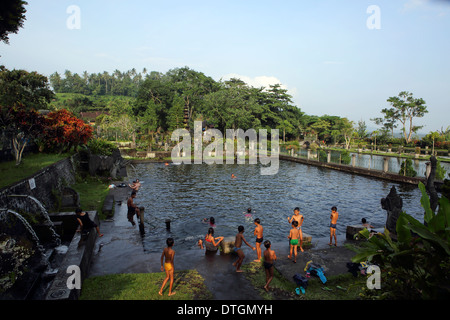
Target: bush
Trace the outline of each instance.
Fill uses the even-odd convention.
[[[344,150],[346,151],[341,152],[341,163],[344,164],[348,164],[346,165],[350,164],[351,160],[350,152],[348,150]]]
[[[437,163],[435,177],[438,180],[444,180],[444,179],[446,176],[446,171],[441,165],[440,161],[437,161]]]
[[[323,150],[319,150],[319,161],[322,162],[327,162],[327,152],[326,152]]]
[[[87,145],[91,152],[98,155],[110,156],[115,149],[117,149],[117,147],[112,143],[102,139],[90,139]]]
[[[410,177],[415,177],[417,174],[412,165],[412,160],[410,159],[406,159],[401,165],[401,169],[399,170],[399,174],[402,175]],[[406,169],[405,167],[406,165]]]
[[[446,299],[450,298],[450,256],[450,233],[447,228],[450,223],[450,202],[444,195],[439,201],[439,209],[437,214],[432,212],[424,184],[420,183],[419,187],[422,193],[421,204],[425,210],[424,223],[420,222],[404,212],[400,213],[396,225],[397,241],[393,240],[386,228],[384,234],[380,233],[371,236],[367,228],[359,233],[367,239],[361,248],[346,246],[358,253],[351,259],[354,263],[367,261],[378,266],[381,271],[381,280],[382,286],[380,290],[371,290],[365,289],[362,298],[373,299]]]

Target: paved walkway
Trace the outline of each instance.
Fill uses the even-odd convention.
[[[142,241],[138,226],[133,226],[128,222],[126,201],[131,189],[127,187],[122,188],[116,188],[109,191],[115,196],[115,213],[113,219],[101,222],[100,229],[104,236],[97,239],[93,254],[92,262],[89,276],[124,273],[145,273],[160,272],[160,261],[161,253],[150,253],[144,252]],[[205,279],[205,284],[212,293],[215,300],[253,300],[262,298],[243,273],[236,273],[232,264],[237,258],[233,255],[223,255],[217,254],[213,256],[205,255],[205,250],[183,250],[177,251],[175,247],[176,254],[175,259],[175,266],[176,270],[196,269]],[[275,243],[271,246],[276,251],[278,258],[275,265],[276,269],[289,280],[293,281],[292,277],[296,273],[304,274],[303,269],[307,261],[312,260],[324,267],[326,276],[347,272],[346,265],[354,254],[344,247],[328,247],[325,242],[313,243],[314,247],[323,249],[310,249],[299,255],[295,264],[287,258],[289,248],[287,243]],[[249,248],[243,248],[246,255],[244,264],[250,262],[255,259],[255,253]]]

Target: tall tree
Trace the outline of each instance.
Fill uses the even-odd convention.
[[[342,118],[337,122],[337,126],[343,137],[345,141],[346,149],[349,149],[350,144],[353,137],[354,129],[353,127],[354,123],[348,119],[346,118]]]
[[[23,28],[23,24],[26,19],[25,15],[26,11],[25,7],[28,3],[26,1],[18,0],[2,0],[0,3],[0,40],[9,45],[9,34],[13,33],[17,35],[19,28]]]
[[[406,143],[409,143],[411,140],[412,134],[416,132],[424,126],[415,126],[413,123],[413,119],[423,117],[428,111],[425,102],[422,98],[414,98],[412,93],[405,91],[403,91],[398,94],[400,95],[394,97],[390,97],[387,101],[391,104],[394,110],[394,118],[398,120],[402,125],[402,130]]]
[[[365,123],[365,121],[361,120],[359,121],[358,122],[358,126],[356,132],[359,138],[363,139],[368,137],[367,127]]]
[[[396,109],[392,108],[385,108],[380,112],[383,114],[383,118],[374,118],[370,120],[373,121],[378,125],[382,125],[384,129],[390,131],[391,133],[391,137],[394,138],[394,129],[398,127],[397,123],[398,117],[398,113]]]
[[[38,136],[42,131],[44,127],[44,120],[43,116],[33,109],[27,108],[23,105],[19,103],[12,106],[4,106],[0,105],[0,127],[11,140],[16,161],[16,165],[21,164],[23,151],[29,142]]]
[[[45,126],[43,130],[43,136],[48,148],[61,152],[67,152],[73,147],[86,144],[92,136],[93,130],[91,126],[85,123],[80,119],[76,117],[70,112],[65,109],[50,112],[45,119]]]
[[[54,96],[54,94],[50,88],[47,77],[44,76],[35,72],[28,72],[24,70],[13,70],[11,71],[2,66],[0,68],[0,105],[7,106],[7,107],[19,104],[23,105],[26,109],[45,109]]]

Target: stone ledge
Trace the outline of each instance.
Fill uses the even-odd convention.
[[[88,275],[93,251],[97,237],[97,233],[95,229],[91,229],[86,236],[82,236],[80,232],[76,232],[70,244],[65,257],[49,289],[45,300],[61,301],[64,300],[75,300],[79,298],[82,289],[69,289],[67,286],[67,280],[73,275],[67,272],[68,266],[78,266],[80,269],[81,275],[81,284]],[[89,216],[98,226],[99,224],[98,215],[96,211],[88,211]]]

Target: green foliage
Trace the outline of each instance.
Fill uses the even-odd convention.
[[[23,105],[27,110],[36,109],[34,110],[46,109],[48,103],[54,98],[54,93],[50,90],[47,77],[44,76],[36,72],[30,72],[23,70],[9,70],[2,66],[0,68],[0,105],[7,107],[11,107],[19,105]]]
[[[346,165],[350,164],[351,160],[350,152],[347,150],[341,152],[341,162],[342,164],[346,164]]]
[[[321,149],[319,151],[319,161],[322,162],[327,162],[327,152]]]
[[[112,155],[112,153],[117,147],[112,143],[102,139],[92,139],[88,142],[87,146],[91,151],[93,154],[100,155],[108,156]]]
[[[417,174],[412,165],[412,160],[409,158],[402,162],[401,167],[399,171],[399,174],[402,175],[409,177],[415,177]]]
[[[18,0],[2,0],[0,3],[0,40],[9,45],[9,34],[12,33],[17,34],[19,29],[19,28],[23,27],[23,24],[26,19],[25,16],[26,10],[24,6],[28,4],[26,1]]]
[[[435,178],[438,180],[444,180],[444,179],[446,176],[446,171],[442,166],[440,161],[437,161],[436,171],[435,174]]]
[[[387,101],[391,104],[392,108],[391,109],[383,109],[383,111],[387,110],[387,117],[391,119],[393,123],[400,122],[402,125],[402,130],[405,141],[407,144],[411,142],[412,134],[416,132],[424,126],[413,126],[413,118],[423,117],[428,112],[427,107],[425,104],[426,102],[421,98],[414,98],[412,93],[405,91],[401,91],[398,96],[388,98]],[[408,123],[411,126],[407,127]]]
[[[425,211],[424,219],[425,225],[403,211],[399,216],[396,224],[397,241],[393,240],[387,229],[383,235],[379,233],[370,237],[369,231],[365,229],[359,233],[368,240],[361,248],[351,247],[357,253],[351,261],[356,262],[368,261],[379,266],[382,272],[381,278],[382,290],[366,290],[363,297],[373,299],[448,299],[450,295],[450,245],[450,202],[444,195],[439,201],[439,209],[436,215],[431,209],[429,200],[424,185],[420,182],[419,187],[422,193],[421,203]]]

